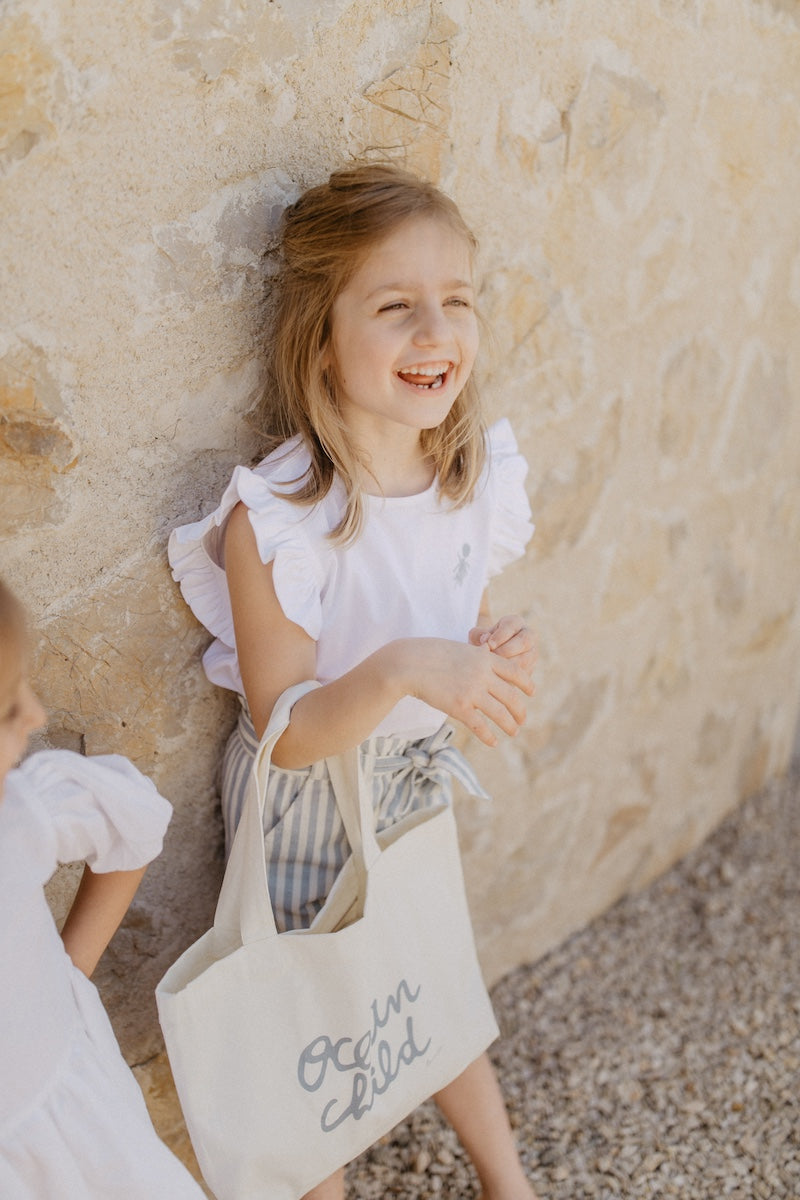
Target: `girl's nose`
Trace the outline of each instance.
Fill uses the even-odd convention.
[[[413,339],[416,344],[429,346],[442,344],[450,339],[450,330],[444,314],[437,303],[419,307],[416,326]]]

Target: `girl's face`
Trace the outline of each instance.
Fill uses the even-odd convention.
[[[45,723],[45,713],[38,699],[33,692],[25,674],[24,655],[18,650],[15,654],[2,653],[3,669],[0,678],[0,798],[7,773],[24,754],[30,734]]]
[[[475,312],[470,246],[442,220],[432,217],[417,217],[403,223],[371,251],[333,304],[330,344],[324,365],[334,367],[338,381],[343,417],[350,431],[369,446],[371,437],[400,436],[402,431],[419,431],[440,425],[471,374],[478,346],[478,326]]]

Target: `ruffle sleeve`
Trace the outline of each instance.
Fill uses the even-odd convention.
[[[522,556],[534,530],[531,520],[531,511],[525,487],[528,465],[519,450],[509,421],[504,418],[490,427],[488,437],[489,459],[489,485],[492,497],[492,521],[489,560],[489,577],[497,575],[507,566]]]
[[[217,508],[203,520],[174,529],[169,540],[168,555],[173,575],[193,613],[219,642],[210,652],[214,661],[215,682],[240,690],[232,612],[222,557],[222,540],[229,515],[239,500],[247,506],[261,561],[273,564],[273,579],[278,599],[287,618],[301,626],[315,641],[319,638],[322,616],[321,604],[322,572],[318,556],[311,550],[310,509],[290,502],[278,493],[303,471],[296,454],[285,457],[279,470],[268,460],[255,470],[237,466]]]
[[[53,859],[61,863],[84,860],[98,873],[139,868],[156,858],[161,851],[165,832],[172,814],[172,806],[159,793],[152,782],[142,774],[124,757],[116,755],[85,757],[66,750],[40,751],[26,759],[15,773],[33,802],[38,805],[46,819],[44,823],[53,840]]]

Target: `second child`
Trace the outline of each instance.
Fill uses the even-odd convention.
[[[148,862],[159,854],[172,807],[126,759],[113,755],[88,759],[66,750],[40,751],[16,765],[25,752],[29,735],[44,722],[44,712],[27,679],[26,638],[22,608],[4,584],[0,581],[0,954],[3,971],[0,1004],[0,1194],[4,1200],[200,1200],[205,1193],[154,1132],[138,1083],[124,1061],[96,989],[88,978],[131,902]],[[43,889],[59,863],[87,860],[84,877],[59,938]]]

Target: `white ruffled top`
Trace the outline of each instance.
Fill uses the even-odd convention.
[[[486,581],[522,555],[533,530],[524,483],[527,469],[507,420],[501,420],[489,429],[487,463],[471,503],[456,509],[440,497],[436,483],[420,494],[400,497],[365,496],[365,523],[358,540],[342,547],[327,536],[338,525],[344,510],[344,488],[338,483],[314,506],[296,505],[285,498],[308,467],[309,455],[299,437],[289,441],[254,468],[237,467],[218,507],[202,520],[174,529],[169,541],[169,557],[174,576],[194,614],[215,638],[202,659],[210,681],[243,694],[222,552],[224,529],[231,511],[240,500],[247,507],[262,562],[272,562],[275,590],[284,613],[317,643],[317,678],[324,684],[342,675],[382,645],[397,638],[428,636],[464,640],[475,623]],[[412,697],[405,697],[374,730],[373,736],[425,737],[439,729],[445,715]]]
[[[0,889],[4,901],[0,927],[0,961],[14,987],[4,987],[0,995],[1,1050],[0,1126],[46,1081],[69,1042],[75,1007],[70,1002],[68,962],[42,890],[59,864],[85,859],[95,872],[136,869],[158,856],[172,809],[152,784],[124,759],[115,755],[88,759],[67,751],[44,751],[34,755],[7,775],[0,807]]]
[[[199,1188],[154,1133],[137,1084],[122,1057],[95,987],[74,967],[65,950],[44,895],[44,886],[59,864],[85,859],[96,873],[137,869],[157,857],[173,809],[148,779],[120,755],[85,757],[56,749],[35,754],[6,776],[0,802],[0,957],[4,977],[0,993],[0,1195],[9,1200],[30,1200],[42,1196],[116,1197],[139,1200],[158,1195],[185,1198],[202,1196]]]

